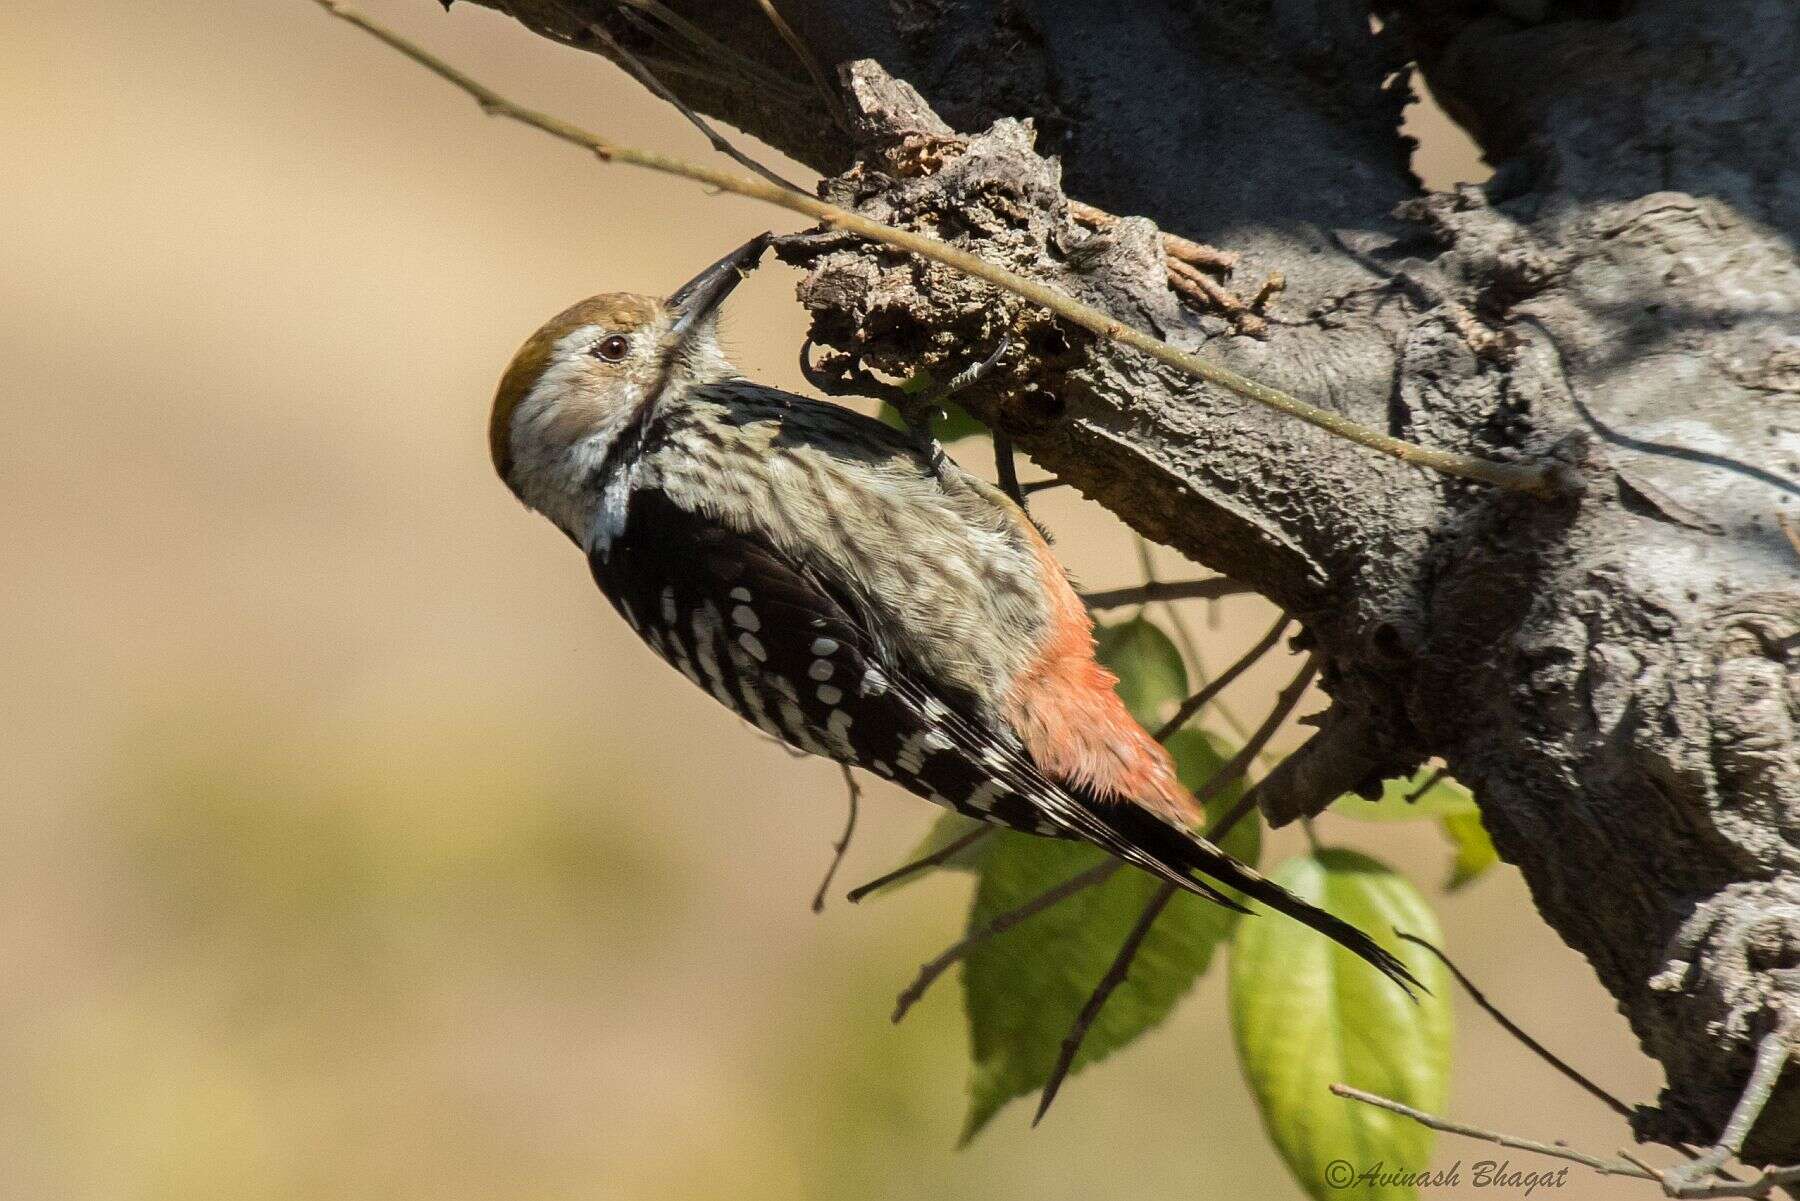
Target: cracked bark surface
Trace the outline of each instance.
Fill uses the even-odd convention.
[[[1800,1004],[1800,564],[1775,518],[1800,512],[1800,14],[1786,1],[1392,0],[1373,34],[1364,8],[1335,0],[1150,0],[1119,7],[1064,0],[782,0],[781,9],[830,69],[840,65],[854,131],[836,129],[800,66],[754,4],[667,0],[670,8],[793,88],[756,87],[705,54],[681,55],[606,0],[494,0],[535,30],[582,44],[585,20],[682,69],[663,77],[686,100],[826,172],[829,198],[964,245],[1247,373],[1408,439],[1500,457],[1558,455],[1581,471],[1585,493],[1551,504],[1448,480],[1373,455],[1084,335],[952,272],[830,233],[785,239],[821,348],[893,373],[962,367],[1009,334],[1009,356],[966,400],[1040,462],[1152,537],[1261,590],[1303,620],[1333,702],[1321,731],[1269,781],[1276,819],[1440,755],[1475,792],[1501,855],[1521,868],[1543,918],[1589,959],[1668,1082],[1638,1119],[1643,1137],[1712,1143],[1747,1077],[1757,1037]],[[1238,283],[1285,273],[1266,340],[1231,336],[1227,322],[1184,306],[1168,287],[1157,226],[1242,253]],[[1422,194],[1396,129],[1411,60],[1497,166],[1488,187]],[[1800,1161],[1800,1072],[1788,1073],[1745,1152],[1751,1162]],[[1070,196],[1131,217],[1096,233],[1069,218]]]

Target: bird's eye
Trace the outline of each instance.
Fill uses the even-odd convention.
[[[629,349],[629,343],[626,337],[617,334],[606,337],[594,347],[594,353],[599,357],[607,361],[618,362],[625,358]]]

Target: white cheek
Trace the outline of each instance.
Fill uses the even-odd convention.
[[[580,351],[556,356],[515,411],[512,423],[515,479],[527,504],[543,513],[585,547],[593,549],[597,539],[602,551],[618,533],[603,520],[603,511],[620,510],[615,524],[622,524],[624,497],[597,496],[588,483],[628,424],[644,398],[641,384],[619,380],[605,396],[599,395],[593,367]]]

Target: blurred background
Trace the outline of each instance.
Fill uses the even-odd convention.
[[[970,882],[957,874],[815,917],[807,906],[844,817],[837,769],[788,757],[654,660],[604,608],[578,555],[493,478],[483,438],[491,387],[519,341],[550,313],[598,289],[661,291],[784,214],[592,159],[478,112],[448,88],[299,0],[91,6],[49,1],[0,6],[0,364],[6,379],[0,480],[0,1195],[9,1198],[1058,1198],[1294,1195],[1234,1065],[1217,967],[1163,1029],[1073,1080],[1039,1132],[1018,1105],[959,1153],[967,1054],[955,981],[946,979],[899,1028],[886,1020],[895,991],[959,930]],[[1627,1099],[1649,1099],[1658,1081],[1584,963],[1543,928],[1512,868],[1442,897],[1449,852],[1434,828],[1327,821],[1326,835],[1395,862],[1438,899],[1451,952],[1525,1026]],[[367,7],[518,98],[655,148],[703,156],[699,136],[605,62],[548,44],[489,11],[422,0],[368,0]],[[1605,1152],[1627,1139],[1613,1117],[1539,1064],[1460,999],[1452,1114]],[[792,388],[803,322],[786,268],[769,266],[738,292],[727,323],[747,374]],[[1138,579],[1133,541],[1104,513],[1059,490],[1036,505],[1080,579],[1097,588]],[[898,863],[934,817],[924,804],[872,780],[840,890]],[[1420,172],[1436,187],[1486,174],[1461,134],[1422,107]],[[1194,611],[1210,666],[1226,664],[1268,624],[1260,602]],[[1244,713],[1265,705],[1291,669],[1265,663],[1233,697]],[[1642,1196],[1644,1185],[1571,1175],[1582,1198]],[[1439,1163],[1487,1158],[1494,1149],[1439,1140]],[[1166,579],[1195,570],[1163,556]]]

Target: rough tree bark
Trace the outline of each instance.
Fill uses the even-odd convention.
[[[1015,348],[970,406],[1010,431],[1023,450],[1148,535],[1253,586],[1298,616],[1324,659],[1332,705],[1322,729],[1271,785],[1278,818],[1439,755],[1474,789],[1499,850],[1523,871],[1543,917],[1590,961],[1668,1080],[1658,1104],[1639,1113],[1644,1137],[1712,1143],[1741,1091],[1756,1040],[1800,1000],[1800,560],[1776,518],[1800,515],[1800,15],[1788,0],[1391,0],[1373,33],[1367,9],[1345,0],[780,0],[779,7],[828,67],[841,66],[853,128],[842,130],[755,2],[666,0],[669,8],[792,87],[761,85],[610,0],[489,0],[540,32],[592,47],[591,19],[655,63],[682,97],[825,172],[830,197],[961,243],[1257,377],[1413,440],[1500,457],[1560,455],[1581,471],[1585,493],[1550,504],[1451,481],[1378,457],[1091,339],[952,273],[831,234],[786,240],[821,345],[892,373],[964,364],[1007,332]],[[1170,292],[1155,223],[1242,253],[1236,285],[1286,275],[1265,340],[1193,311]],[[1422,194],[1396,132],[1411,61],[1498,168],[1489,186]],[[1785,1078],[1747,1151],[1751,1161],[1800,1161],[1800,1071]],[[1098,232],[1070,219],[1068,196],[1133,217]]]

